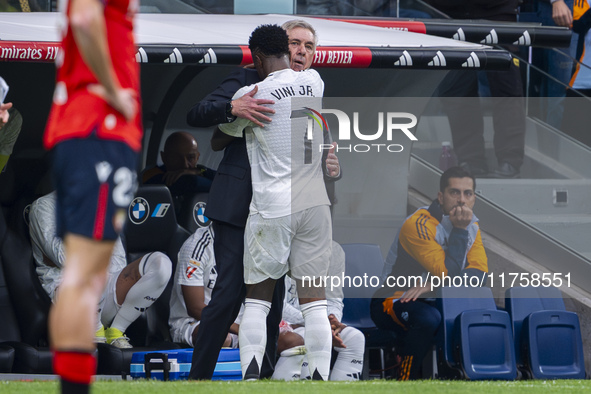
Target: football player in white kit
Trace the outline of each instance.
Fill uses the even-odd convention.
[[[125,250],[119,237],[115,243],[108,270],[107,284],[98,305],[97,331],[95,337],[95,342],[106,342],[118,348],[132,348],[128,337],[124,335],[126,328],[160,297],[170,278],[172,271],[172,262],[164,253],[158,252],[149,253],[127,265]],[[54,302],[57,290],[62,278],[62,270],[65,259],[63,242],[56,234],[56,193],[53,192],[34,201],[30,208],[29,223],[33,254],[36,264],[36,270],[43,288]]]
[[[330,380],[337,381],[351,381],[360,379],[362,372],[365,344],[365,338],[362,332],[355,328],[341,323],[344,305],[343,300],[344,296],[342,286],[331,287],[326,289],[328,319],[331,324],[333,339],[332,343],[336,358],[330,374]],[[277,348],[280,356],[276,364],[272,379],[285,380],[307,379],[309,377],[303,339],[305,335],[305,323],[299,308],[298,296],[295,282],[290,277],[285,276],[286,291],[283,316]],[[328,276],[340,276],[345,269],[345,252],[339,244],[333,241]]]
[[[171,295],[169,324],[171,337],[174,342],[183,343],[193,347],[198,330],[202,311],[210,302],[212,293],[217,277],[215,257],[213,245],[214,239],[213,229],[209,226],[196,229],[194,234],[185,241],[179,252],[173,287]],[[240,313],[235,322],[231,327],[223,347],[238,348],[238,325],[241,318]]]
[[[269,311],[275,282],[289,271],[298,284],[299,301],[306,328],[304,340],[307,352],[311,379],[328,380],[330,366],[331,334],[324,288],[303,286],[302,277],[307,276],[326,276],[331,252],[332,229],[328,199],[323,181],[322,152],[313,148],[314,142],[323,143],[323,130],[314,124],[309,131],[307,117],[292,118],[292,98],[307,98],[305,108],[319,110],[325,84],[315,70],[296,72],[290,69],[288,39],[286,32],[278,25],[262,25],[253,31],[249,43],[255,66],[261,78],[255,98],[275,100],[273,120],[263,128],[243,118],[218,127],[229,136],[241,136],[244,130],[252,175],[253,193],[245,234],[244,275],[247,288],[244,313],[239,330],[240,353],[244,380],[258,379],[267,337],[264,322]],[[233,100],[253,90],[253,85],[238,90]]]

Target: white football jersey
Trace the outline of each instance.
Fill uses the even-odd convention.
[[[172,326],[178,320],[189,318],[182,292],[181,285],[188,286],[204,286],[204,303],[209,304],[211,297],[213,287],[217,278],[217,273],[215,269],[215,258],[213,244],[213,231],[209,225],[208,227],[197,229],[195,233],[185,241],[179,252],[177,264],[170,301],[170,308],[169,325]]]
[[[56,211],[56,192],[52,192],[35,200],[31,205],[29,216],[29,230],[31,238],[33,255],[36,265],[36,271],[43,288],[53,300],[55,296],[55,292],[61,281],[61,272],[65,259],[64,247],[62,239],[57,236]],[[108,271],[111,275],[119,272],[127,265],[125,250],[119,237],[114,246],[113,253],[110,260]],[[43,256],[46,256],[53,264],[47,263]]]
[[[272,121],[263,128],[257,126],[248,120],[239,118],[234,122],[218,126],[224,133],[234,136],[241,136],[244,130],[251,167],[253,191],[253,196],[250,207],[250,213],[260,213],[263,218],[275,218],[289,215],[312,207],[329,204],[323,179],[322,162],[322,152],[319,148],[323,141],[323,129],[315,122],[309,122],[313,114],[311,110],[320,111],[324,87],[324,83],[315,69],[298,72],[289,69],[284,69],[269,74],[266,79],[257,84],[258,88],[255,98],[274,100]],[[237,99],[253,89],[253,85],[240,89],[232,99]],[[302,106],[298,100],[298,108],[292,108],[292,98],[309,98]],[[303,115],[307,110],[311,116]]]

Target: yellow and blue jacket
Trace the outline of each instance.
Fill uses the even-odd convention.
[[[443,214],[438,201],[434,200],[430,206],[421,207],[404,221],[397,238],[390,252],[390,257],[395,256],[395,263],[389,276],[400,279],[396,281],[388,281],[395,286],[385,285],[375,296],[387,298],[384,303],[385,311],[391,308],[392,303],[401,296],[403,292],[414,286],[411,278],[419,276],[425,279],[429,276],[447,276],[451,277],[468,275],[468,277],[475,276],[483,277],[488,271],[487,257],[483,246],[477,218],[474,214],[472,221],[466,230],[458,228],[454,228],[448,216]],[[406,281],[406,286],[401,285]]]

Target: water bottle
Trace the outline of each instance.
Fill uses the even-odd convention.
[[[439,159],[439,167],[443,172],[449,168],[457,165],[457,159],[450,142],[445,140],[442,144],[442,150]]]

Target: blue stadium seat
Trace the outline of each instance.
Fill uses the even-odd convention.
[[[384,262],[379,245],[374,244],[353,243],[341,245],[345,253],[345,273],[349,278],[368,276],[380,276],[383,268]],[[370,316],[370,301],[375,289],[369,287],[357,286],[353,283],[347,283],[343,286],[344,300],[343,323],[352,326],[361,330],[368,329],[375,329],[376,327]]]
[[[519,368],[523,370],[524,364],[524,360],[522,356],[521,346],[522,330],[523,322],[528,315],[535,311],[548,310],[566,311],[561,292],[557,288],[519,287],[514,287],[506,290],[505,297],[505,309],[509,314],[511,319],[514,335],[516,355],[516,361]],[[526,376],[528,371],[525,371]]]
[[[383,270],[384,262],[380,248],[378,244],[357,243],[341,244],[346,256],[345,269],[345,274],[350,277],[362,277],[367,274],[368,279],[373,276],[380,278]],[[377,289],[369,286],[359,286],[359,284],[351,283],[350,287],[348,284],[343,287],[345,298],[365,298],[370,299]]]
[[[363,331],[377,328],[370,316],[370,298],[344,298],[343,303],[344,303],[342,323],[351,326]]]
[[[506,290],[506,308],[510,315],[513,327],[518,365],[524,376],[539,379],[585,379],[585,372],[583,348],[579,319],[576,313],[566,311],[560,290],[553,287],[533,287],[516,287]]]
[[[362,375],[362,379],[366,380],[369,376],[369,359],[372,351],[378,351],[382,372],[380,376],[384,377],[385,357],[384,351],[393,349],[395,337],[392,332],[378,329],[370,316],[370,302],[376,288],[357,286],[353,283],[343,287],[344,297],[344,305],[342,322],[347,325],[358,329],[363,332],[366,338],[366,345]],[[350,277],[363,277],[363,275],[380,277],[384,263],[379,245],[359,243],[341,244],[346,256],[345,269],[345,274]]]
[[[456,359],[462,367],[464,376],[470,380],[514,380],[517,374],[510,319],[506,312],[497,310],[471,310],[462,312],[455,320],[453,344],[456,354]]]
[[[517,375],[513,341],[509,317],[506,312],[497,310],[490,288],[482,287],[444,287],[439,289],[437,304],[442,316],[442,324],[438,332],[436,341],[438,369],[438,377],[451,379],[466,378],[471,380],[492,379],[514,380]]]

